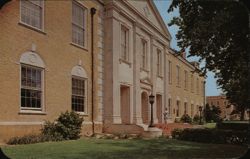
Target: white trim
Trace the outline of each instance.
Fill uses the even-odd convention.
[[[71,75],[74,76],[78,77],[85,78],[87,79],[88,77],[86,71],[83,67],[79,66],[74,66],[71,71]]]
[[[38,67],[43,68],[45,68],[45,64],[41,57],[36,53],[34,52],[26,52],[22,54],[20,58],[20,62],[21,64],[25,64]]]
[[[12,121],[14,122],[10,121],[6,121],[8,122],[0,122],[1,127],[2,126],[6,126],[19,125],[43,125],[45,122],[44,121],[40,122],[24,122]]]
[[[42,7],[41,5],[42,9],[42,17],[41,21],[42,25],[41,23],[41,28],[38,28],[33,26],[26,23],[21,20],[21,1],[23,0],[20,0],[19,5],[19,23],[27,26],[35,30],[37,30],[43,32],[44,32],[44,28],[45,24],[44,26],[45,19],[44,21],[45,17],[45,0],[41,0],[42,2]]]

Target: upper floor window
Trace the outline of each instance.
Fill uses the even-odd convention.
[[[141,57],[142,55],[141,67],[146,70],[147,68],[147,41],[146,40],[142,40],[142,48],[141,52],[142,50]]]
[[[196,89],[198,95],[199,93],[199,79],[197,77],[196,82],[196,88],[197,90]]]
[[[74,1],[72,1],[72,41],[73,43],[83,47],[86,47],[86,10],[83,6],[78,3]]]
[[[172,62],[170,61],[168,61],[168,74],[169,84],[172,84]]]
[[[176,74],[177,82],[177,86],[180,86],[180,68],[177,64],[176,69]]]
[[[158,49],[157,52],[157,74],[158,76],[162,76],[162,54],[161,50]]]
[[[188,73],[185,69],[184,74],[184,88],[187,89],[188,85]]]
[[[128,41],[129,31],[126,27],[122,26],[121,29],[121,59],[127,61],[129,60],[128,45]]]
[[[192,73],[191,78],[191,92],[195,91],[194,90],[194,78]]]
[[[21,22],[35,28],[42,30],[43,28],[43,19],[44,5],[44,1],[42,0],[22,0],[20,1],[21,11]]]

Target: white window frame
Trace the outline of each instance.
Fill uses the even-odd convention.
[[[157,49],[157,75],[160,77],[162,77],[162,71],[163,73],[162,69],[163,65],[162,64],[162,58],[163,60],[162,55],[162,51],[159,49]]]
[[[172,63],[169,59],[168,64],[168,68],[169,66],[168,71],[169,84],[172,84]]]
[[[41,112],[45,111],[44,106],[44,68],[39,67],[30,65],[23,63],[21,63],[20,66],[20,106],[19,106],[20,108],[20,112],[25,111]],[[21,91],[23,87],[22,86],[22,68],[23,66],[37,69],[41,70],[41,107],[39,108],[23,107],[22,108],[21,99]]]
[[[87,50],[88,44],[88,39],[87,41],[88,35],[88,29],[87,25],[88,21],[88,7],[85,6],[81,3],[75,0],[72,0],[71,7],[71,44],[72,44],[77,47]],[[78,27],[82,27],[76,24],[74,24],[73,19],[73,4],[76,4],[77,5],[84,10],[84,24],[83,28],[84,34],[83,41],[84,45],[76,44],[78,43],[73,42],[73,25],[77,25]]]
[[[121,24],[121,27],[120,32],[121,30],[120,39],[120,50],[121,54],[120,55],[120,59],[122,59],[124,61],[129,62],[129,57],[130,59],[129,54],[129,32],[130,32],[128,27],[124,26],[126,25]],[[123,46],[122,39],[123,41],[122,36],[124,30],[125,34],[125,42],[124,46],[125,50],[125,57],[123,56],[122,47]]]
[[[88,111],[87,102],[88,104],[87,100],[88,102],[88,93],[87,95],[88,91],[88,79],[83,77],[72,75],[71,78],[71,110],[76,112],[82,115],[87,115]],[[84,92],[85,90],[84,95],[84,105],[83,110],[85,111],[77,111],[73,110],[72,106],[73,106],[72,100],[73,92],[72,93],[73,85],[73,81],[72,83],[73,78],[76,79],[83,80],[84,82],[84,87],[85,85]]]
[[[42,2],[42,6],[38,6],[42,8],[42,12],[41,17],[42,15],[41,20],[41,28],[36,28],[38,27],[33,26],[22,21],[22,4],[21,4],[23,0],[20,0],[19,5],[19,16],[20,14],[19,19],[19,23],[24,25],[28,27],[39,31],[44,32],[44,23],[45,19],[44,21],[45,13],[45,1],[43,0],[39,0]],[[32,3],[30,0],[27,1],[30,1]]]
[[[148,48],[148,44],[147,40],[143,39],[141,39],[141,47],[142,45],[141,50],[141,68],[146,71],[147,71],[148,65],[148,50],[147,46]]]
[[[176,76],[177,80],[176,83],[177,81],[177,85],[179,88],[181,84],[180,79],[180,66],[178,65],[176,65]]]
[[[184,70],[184,87],[186,91],[188,88],[188,71],[186,70]]]

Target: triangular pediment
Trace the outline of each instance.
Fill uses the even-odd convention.
[[[126,1],[128,2],[142,15],[154,25],[163,33],[170,38],[171,38],[171,36],[168,30],[166,25],[163,20],[160,14],[153,1],[154,0],[130,0]]]

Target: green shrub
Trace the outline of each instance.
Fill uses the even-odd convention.
[[[11,145],[24,144],[29,144],[41,142],[42,138],[41,135],[24,135],[26,136],[18,137],[14,137],[10,139],[10,140],[6,143]]]
[[[237,130],[241,131],[248,130],[248,122],[219,122],[218,124],[217,122],[217,127],[218,129],[229,130]]]
[[[200,124],[200,117],[197,113],[193,118],[193,123],[196,124]],[[201,124],[204,124],[204,121],[202,115],[201,118]]]
[[[81,128],[83,120],[84,119],[80,117],[80,115],[74,112],[70,112],[66,111],[65,113],[61,113],[57,120],[53,122],[46,121],[41,131],[41,134],[35,135],[27,135],[20,137],[14,137],[10,139],[7,143],[11,145],[22,144],[29,144],[42,142],[51,141],[59,141],[72,139],[76,139],[80,138]]]
[[[192,122],[192,118],[187,114],[184,114],[181,118],[181,122],[187,123],[191,123]]]
[[[192,129],[188,128],[181,131],[176,130],[172,132],[172,134],[173,138],[181,140],[190,141],[200,142],[205,143],[211,143],[230,144],[245,144],[247,141],[247,132],[245,131],[237,131],[227,130],[209,129]]]
[[[75,112],[70,112],[66,111],[65,113],[61,113],[57,120],[56,121],[52,123],[50,122],[46,122],[42,130],[42,134],[47,137],[52,139],[54,141],[61,140],[61,138],[67,140],[76,139],[80,138],[81,128],[83,120],[83,119],[80,115]]]
[[[183,131],[183,129],[175,128],[175,129],[171,131],[171,134],[173,138],[178,139],[179,139],[179,138]]]

